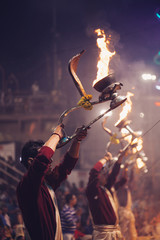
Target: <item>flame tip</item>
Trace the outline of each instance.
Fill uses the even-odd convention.
[[[106,37],[105,33],[103,29],[98,28],[93,32],[97,33],[97,45],[99,48],[100,49],[99,58],[97,65],[97,76],[96,78],[93,82],[93,86],[100,80],[109,74],[109,63],[111,59],[116,53],[116,51],[112,52],[109,51],[108,47],[110,43],[110,42],[108,38],[106,40]],[[108,36],[111,38],[111,35]]]

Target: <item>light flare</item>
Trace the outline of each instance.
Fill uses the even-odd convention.
[[[96,33],[98,37],[97,38],[97,45],[100,49],[99,59],[97,65],[97,76],[95,80],[93,82],[93,86],[100,80],[107,76],[109,73],[109,64],[110,60],[112,57],[117,52],[110,52],[108,47],[109,47],[111,35],[106,39],[106,36],[104,30],[100,29],[96,29],[95,32]]]

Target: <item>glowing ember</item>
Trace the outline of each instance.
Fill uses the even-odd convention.
[[[137,158],[136,160],[137,166],[139,169],[144,167],[145,165],[145,164],[142,160],[141,158]]]
[[[125,141],[131,142],[132,138],[132,136],[127,129],[123,128],[121,130],[122,136],[126,136],[124,138]],[[129,135],[128,136],[128,134],[129,134]]]
[[[135,153],[141,151],[143,147],[143,141],[141,137],[137,138],[135,138],[132,143],[133,144],[137,143],[136,144],[138,145],[134,148],[133,149],[133,153]]]
[[[98,36],[97,41],[97,45],[100,49],[100,53],[99,58],[97,65],[97,70],[98,68],[96,80],[93,81],[93,86],[100,80],[107,76],[109,73],[109,63],[112,56],[115,55],[115,50],[114,52],[110,52],[108,48],[108,47],[110,43],[109,39],[106,39],[106,34],[105,36],[104,30],[98,29],[96,29],[95,32],[97,35]],[[108,37],[111,38],[111,36]]]
[[[127,97],[126,95],[127,99],[123,105],[123,108],[120,114],[120,118],[116,124],[115,125],[115,126],[119,124],[122,120],[126,118],[129,112],[131,112],[132,106],[132,102],[130,98],[132,97],[130,96],[134,96],[134,94],[130,92],[127,92]]]

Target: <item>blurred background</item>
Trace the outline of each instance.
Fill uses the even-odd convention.
[[[147,171],[139,170],[137,174],[141,184],[137,186],[138,190],[143,184],[158,200],[160,196],[159,185],[160,178],[159,167],[160,105],[160,4],[158,0],[147,1],[141,0],[99,0],[89,1],[40,0],[34,1],[28,0],[20,1],[0,0],[0,128],[1,182],[8,184],[4,177],[6,170],[4,163],[9,164],[10,157],[21,172],[23,170],[19,163],[21,147],[28,139],[40,139],[47,140],[57,123],[60,116],[65,109],[76,106],[81,97],[74,84],[68,70],[68,63],[70,59],[84,49],[86,51],[81,58],[78,65],[77,73],[87,93],[93,95],[93,101],[98,99],[99,93],[91,86],[96,77],[99,52],[96,42],[97,37],[94,31],[98,28],[103,29],[106,34],[112,36],[112,46],[116,53],[112,58],[110,65],[115,74],[117,82],[121,82],[123,86],[118,93],[125,96],[129,92],[133,93],[132,100],[132,109],[126,118],[131,121],[130,126],[135,131],[142,131],[143,149],[147,158],[146,165]],[[88,177],[88,172],[95,162],[104,156],[107,142],[111,140],[102,127],[102,120],[98,120],[90,129],[87,137],[81,147],[80,158],[77,168],[68,181],[77,183],[83,179],[86,184]],[[64,121],[65,128],[67,135],[72,135],[76,128],[89,122],[100,114],[101,110],[109,108],[109,101],[96,106],[90,111],[80,109],[68,115]],[[107,118],[106,126],[113,132],[119,132],[115,125],[118,120],[122,107],[120,106],[112,112],[111,116]],[[61,155],[65,152],[69,145],[59,148],[54,156],[56,164]],[[117,156],[120,147],[111,148],[113,156]],[[13,188],[18,183],[12,178]]]

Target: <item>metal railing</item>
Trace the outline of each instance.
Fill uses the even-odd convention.
[[[11,188],[15,189],[17,184],[20,180],[20,179],[23,175],[24,173],[16,168],[15,166],[12,166],[5,161],[4,161],[0,159],[0,182],[11,187]]]

